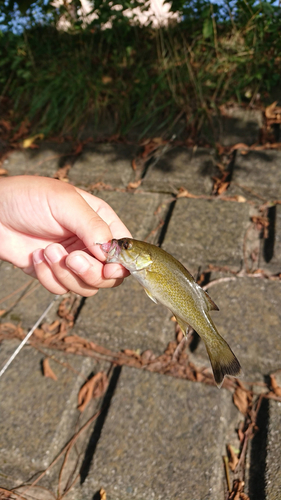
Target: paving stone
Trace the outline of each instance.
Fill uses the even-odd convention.
[[[162,247],[182,262],[193,275],[197,273],[199,266],[204,268],[209,264],[220,266],[226,265],[238,270],[241,266],[241,262],[243,258],[243,241],[245,232],[249,224],[249,208],[246,204],[230,202],[224,202],[219,200],[211,201],[200,199],[188,199],[182,198],[177,201],[170,221],[168,227]]]
[[[280,500],[281,484],[281,436],[280,432],[281,418],[281,403],[276,401],[269,401],[269,420],[267,440],[266,461],[266,470],[265,474],[266,490],[266,500]]]
[[[212,177],[217,173],[215,155],[213,150],[205,148],[190,149],[190,148],[177,147],[167,152],[155,165],[149,168],[142,184],[142,188],[150,191],[175,192],[178,188],[183,187],[192,193],[197,195],[202,194],[211,194],[213,184]]]
[[[161,223],[165,218],[167,212],[171,201],[170,197],[165,196],[158,193],[122,193],[114,191],[98,191],[97,195],[109,204],[114,210],[131,232],[135,239],[145,239],[149,236],[149,242],[156,242],[158,234],[161,229]]]
[[[16,268],[11,264],[0,260],[0,278],[1,286],[0,291],[1,309],[8,311],[2,317],[2,321],[9,321],[15,324],[19,324],[27,330],[31,328],[54,298],[54,295],[49,292],[36,280],[31,278],[24,273],[20,269]],[[52,309],[46,317],[47,320],[53,316]],[[21,288],[16,294],[12,293]]]
[[[85,373],[93,370],[96,362],[72,355],[64,356],[60,353],[54,353],[57,359],[70,363],[73,368],[77,370],[78,374],[61,365],[50,360],[50,365],[57,376],[58,382],[42,375],[41,362],[45,355],[28,346],[24,348],[0,379],[1,400],[0,415],[0,469],[3,474],[7,474],[17,480],[22,479],[26,480],[35,472],[47,466],[74,432],[74,425],[79,413],[77,409],[77,397],[78,391],[85,379]],[[0,352],[0,366],[2,367],[18,345],[18,340],[9,340],[1,343]],[[54,354],[51,350],[48,354]]]
[[[232,180],[229,192],[231,194],[241,194],[247,198],[251,199],[260,204],[266,200],[274,200],[281,199],[281,151],[266,150],[268,151],[251,151],[246,154],[242,154],[241,151],[238,151],[235,159]]]
[[[245,380],[258,381],[264,381],[264,376],[274,371],[281,368],[280,354],[281,350],[281,312],[280,308],[281,296],[281,286],[279,281],[270,281],[247,277],[239,278],[233,281],[222,282],[210,288],[210,295],[220,309],[219,312],[213,311],[212,317],[220,333],[230,345],[240,361],[243,371]],[[200,342],[195,354],[200,358],[205,358],[207,363],[207,357],[203,342]]]
[[[263,120],[262,111],[258,110],[248,110],[246,109],[233,107],[227,110],[227,115],[222,116],[219,121],[220,125],[219,142],[224,146],[230,146],[239,143],[243,143],[249,145],[256,143],[259,139],[260,130],[263,124]]]
[[[7,169],[10,176],[21,175],[38,175],[42,176],[53,177],[56,171],[65,164],[68,156],[72,150],[72,143],[66,143],[60,144],[44,142],[43,144],[40,144],[38,149],[24,149],[15,151],[9,155],[3,164],[4,168]]]
[[[169,499],[186,500],[187,498],[199,500],[211,500],[223,498],[223,472],[222,456],[225,452],[224,437],[232,405],[230,392],[160,375],[125,367],[122,372],[115,392],[98,442],[95,441],[95,429],[92,438],[95,451],[92,463],[87,477],[82,487],[76,487],[71,497],[76,500],[92,500],[95,494],[102,487],[106,490],[107,500],[155,499],[153,500]]]
[[[121,286],[110,290],[102,289],[93,297],[87,299],[81,311],[75,326],[75,332],[79,335],[103,346],[116,351],[127,349],[139,350],[141,352],[147,349],[151,349],[157,354],[161,354],[169,341],[174,340],[174,323],[170,321],[171,313],[163,306],[154,304],[146,295],[139,283],[133,277],[128,277]]]
[[[115,188],[125,188],[129,182],[133,181],[135,177],[132,167],[132,161],[138,149],[134,146],[120,144],[104,143],[106,144],[89,145],[84,148],[80,156],[74,164],[69,173],[70,182],[83,187],[87,187],[93,184],[102,183],[109,185]]]

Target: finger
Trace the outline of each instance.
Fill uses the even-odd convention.
[[[66,287],[67,289],[86,297],[88,297],[96,294],[99,288],[104,287],[113,287],[120,283],[120,280],[116,279],[106,280],[103,277],[103,264],[92,257],[85,254],[80,255],[79,269],[74,268],[75,272],[67,266],[66,261],[69,257],[65,249],[60,244],[52,244],[47,247],[44,252],[44,256],[48,264],[59,283]],[[85,259],[87,255],[90,260]]]
[[[117,286],[121,284],[123,280],[128,274],[127,270],[122,266],[118,264],[111,266],[115,268],[111,273],[107,273],[106,277],[104,274],[105,266],[91,256],[82,252],[73,252],[66,258],[65,263],[68,268],[82,279],[86,283],[91,286],[94,286],[98,288],[108,288]]]
[[[51,269],[47,263],[44,257],[44,249],[37,249],[32,253],[34,269],[35,276],[38,280],[46,289],[52,293],[57,295],[61,295],[69,291],[68,289],[59,282],[53,273]]]

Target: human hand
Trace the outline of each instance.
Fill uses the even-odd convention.
[[[129,273],[119,264],[106,264],[104,254],[97,243],[107,242],[113,238],[130,237],[130,233],[111,207],[102,200],[73,186],[54,179],[31,176],[6,177],[0,180],[0,258],[10,262],[31,276],[36,277],[46,289],[55,294],[62,294],[70,290],[83,296],[92,296],[101,288],[118,286]]]

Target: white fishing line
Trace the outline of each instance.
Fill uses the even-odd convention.
[[[56,295],[40,317],[22,341],[8,360],[0,371],[0,377],[2,376],[12,362],[23,347],[27,342],[35,330],[40,324],[43,319],[47,314],[57,299],[58,299],[59,295]]]

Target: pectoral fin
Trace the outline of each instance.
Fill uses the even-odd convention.
[[[204,290],[205,296],[206,300],[207,298],[208,310],[219,310],[218,306],[215,303],[210,297],[208,293],[205,291]]]
[[[176,320],[182,331],[184,335],[186,335],[189,327],[190,325],[181,319],[176,316],[175,315]]]
[[[157,299],[153,297],[149,291],[145,288],[144,289],[147,295],[154,303],[158,304],[157,300],[155,300]]]

